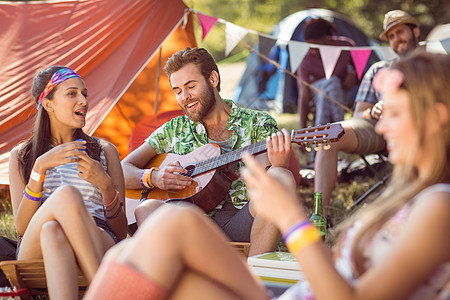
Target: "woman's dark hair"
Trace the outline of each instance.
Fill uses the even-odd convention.
[[[32,136],[27,140],[25,142],[19,151],[18,155],[18,159],[24,182],[27,183],[36,159],[43,154],[48,151],[53,147],[53,142],[51,133],[50,120],[47,111],[39,104]],[[32,89],[31,91],[33,99],[36,105],[38,104],[38,99],[40,95],[44,90],[47,84],[51,79],[54,73],[63,68],[66,68],[63,66],[52,66],[47,69],[41,71],[35,76]],[[87,154],[92,158],[100,162],[100,154],[101,148],[98,140],[89,136],[82,131],[82,129],[75,129],[73,140],[81,138],[87,142],[86,147]],[[46,98],[52,100],[54,93],[58,87],[57,85],[48,95]]]

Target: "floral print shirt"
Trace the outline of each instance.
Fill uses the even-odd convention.
[[[185,155],[189,153],[203,145],[208,143],[207,131],[201,122],[193,122],[185,115],[175,118],[165,123],[151,134],[146,140],[154,149],[157,154],[166,153],[172,153],[180,155]],[[232,131],[232,149],[235,150],[263,140],[268,136],[278,131],[277,123],[270,115],[264,112],[257,111],[238,107],[232,100],[223,99],[225,103],[231,106],[230,116],[226,125],[226,129]],[[239,178],[232,183],[229,193],[233,203],[236,208],[241,209],[248,201],[247,191],[241,178]],[[236,172],[243,166],[242,162],[237,163]]]

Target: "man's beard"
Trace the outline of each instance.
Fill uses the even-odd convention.
[[[214,89],[209,83],[206,90],[200,94],[198,98],[193,98],[190,102],[195,101],[193,100],[198,101],[198,105],[199,107],[196,112],[192,113],[184,106],[182,108],[185,113],[192,122],[198,122],[202,120],[211,111],[215,104],[215,100]]]
[[[417,45],[418,42],[416,36],[415,38],[414,32],[411,32],[412,36],[411,35],[411,39],[407,40],[406,43],[407,44],[406,48],[403,52],[399,53],[400,52],[394,51],[400,56],[404,56],[409,53],[416,49]]]

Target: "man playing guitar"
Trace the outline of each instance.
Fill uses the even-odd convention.
[[[192,188],[196,183],[190,175],[189,170],[177,160],[164,165],[149,167],[149,162],[166,153],[185,155],[199,149],[196,160],[210,159],[214,155],[211,147],[198,148],[207,144],[219,145],[221,154],[234,152],[239,149],[267,139],[267,154],[261,154],[259,158],[279,176],[286,176],[288,182],[293,181],[292,174],[287,170],[291,146],[291,138],[286,130],[278,131],[276,121],[267,113],[240,108],[230,100],[222,99],[220,95],[220,77],[218,67],[211,55],[204,48],[185,48],[168,59],[164,69],[169,79],[177,100],[185,115],[177,117],[167,122],[151,134],[141,146],[127,156],[122,162],[125,178],[126,189],[150,189],[150,194],[148,198],[152,198],[152,189],[174,193]],[[234,242],[251,242],[249,256],[276,250],[280,235],[276,228],[257,215],[248,199],[244,183],[235,175],[243,163],[228,164],[226,170],[221,168],[220,176],[227,179],[231,184],[225,196],[218,193],[209,193],[204,197],[217,202],[217,206],[207,212],[211,217]],[[135,214],[138,227],[157,207],[166,203],[155,196],[154,199],[147,199],[137,206]]]

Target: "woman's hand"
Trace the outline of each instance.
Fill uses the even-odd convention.
[[[270,162],[273,167],[283,167],[288,168],[291,151],[291,139],[290,134],[287,130],[283,128],[280,132],[274,133],[266,139],[268,157]]]
[[[50,168],[69,163],[77,162],[79,160],[78,155],[82,152],[84,153],[86,148],[85,141],[75,141],[66,143],[57,146],[48,151],[37,158],[34,166],[34,170],[40,174],[44,174]]]
[[[85,151],[79,151],[76,155],[78,158],[78,166],[77,168],[79,172],[78,176],[88,182],[98,187],[103,191],[114,189],[114,186],[110,177],[104,170],[102,165],[97,161],[89,157]]]
[[[254,157],[244,153],[243,160],[246,166],[242,170],[241,174],[246,184],[248,194],[258,214],[277,226],[283,233],[299,220],[305,218],[304,211],[296,194],[296,190],[292,188],[287,188],[275,179],[268,175],[262,166],[258,164]]]

